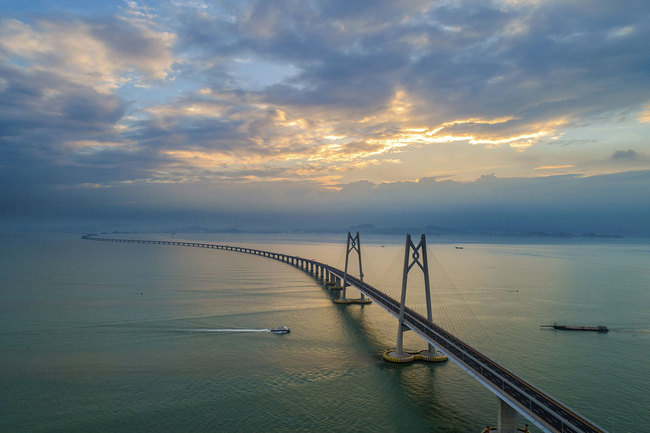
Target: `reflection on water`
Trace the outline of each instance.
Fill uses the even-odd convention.
[[[346,306],[332,304],[333,295],[300,270],[259,257],[203,249],[87,242],[73,235],[3,236],[0,246],[0,329],[1,431],[275,431],[477,431],[496,420],[496,398],[452,363],[395,365],[382,361],[381,352],[395,345],[397,322],[378,305]],[[434,319],[499,362],[609,430],[632,431],[637,425],[649,425],[647,359],[650,349],[648,245],[642,244],[464,244],[464,249],[431,242]],[[345,236],[324,242],[302,237],[206,235],[204,240],[290,253],[342,266]],[[365,279],[397,297],[401,286],[402,238],[363,240]],[[605,324],[612,330],[606,335],[539,330],[540,323]],[[409,279],[409,302],[422,306],[421,280]],[[426,346],[413,332],[405,334],[405,345],[412,350]],[[291,327],[291,334],[271,335],[267,329],[280,325]]]

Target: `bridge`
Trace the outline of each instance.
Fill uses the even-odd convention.
[[[499,403],[497,429],[499,433],[514,433],[518,431],[516,418],[519,413],[545,432],[578,433],[600,433],[604,430],[536,387],[494,361],[432,321],[431,316],[425,236],[416,247],[407,234],[404,264],[402,295],[400,302],[363,281],[359,235],[352,237],[349,232],[345,270],[340,269],[318,261],[281,253],[237,246],[198,242],[112,238],[101,237],[95,234],[83,235],[82,239],[111,242],[179,246],[223,250],[260,256],[286,263],[302,270],[326,285],[342,290],[342,294],[337,301],[342,304],[367,303],[374,302],[398,319],[398,334],[397,349],[384,358],[397,362],[410,356],[402,350],[402,331],[412,330],[428,343],[432,361],[449,359],[497,396]],[[417,264],[424,272],[427,298],[427,318],[404,305],[408,272]],[[350,251],[358,252],[360,274],[358,278],[348,274],[348,260]],[[350,285],[361,293],[361,299],[349,299],[345,297],[345,291]],[[440,352],[444,357],[434,356]]]

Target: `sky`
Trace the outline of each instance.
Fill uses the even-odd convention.
[[[176,0],[95,2],[71,0],[3,0],[0,4],[0,223],[5,227],[79,227],[96,230],[199,226],[219,229],[278,230],[344,227],[359,224],[399,227],[435,226],[474,231],[650,234],[650,4],[646,1],[555,1],[533,0],[458,1],[308,0],[241,1]]]

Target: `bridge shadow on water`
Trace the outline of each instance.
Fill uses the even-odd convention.
[[[376,367],[384,379],[392,383],[391,389],[401,390],[401,394],[391,396],[391,400],[402,400],[402,403],[416,408],[423,418],[427,420],[427,430],[433,432],[455,433],[480,432],[484,425],[467,419],[467,413],[460,412],[454,402],[449,400],[449,396],[442,391],[442,387],[436,387],[436,376],[441,373],[439,369],[452,367],[449,362],[437,363],[416,362],[408,364],[392,363],[386,361],[382,358],[382,354],[389,346],[394,347],[394,342],[387,343],[370,316],[368,309],[374,305],[343,305],[333,304],[341,324],[347,330],[346,335],[352,340],[355,347],[374,359]],[[338,297],[338,292],[329,291],[329,296],[332,301]],[[422,340],[422,348],[426,348],[426,343]],[[323,289],[327,291],[326,287],[322,285]]]

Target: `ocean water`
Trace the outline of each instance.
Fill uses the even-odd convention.
[[[395,345],[397,322],[379,306],[342,306],[331,303],[334,296],[301,270],[262,257],[196,248],[90,242],[75,234],[2,234],[0,245],[0,432],[254,432],[411,432],[477,432],[496,421],[497,398],[452,363],[393,365],[381,360],[381,352]],[[434,319],[500,363],[611,432],[650,431],[650,259],[650,242],[624,240],[573,240],[539,243],[518,239],[463,240],[463,250],[446,238],[429,238],[429,250],[434,298]],[[345,236],[159,234],[148,238],[205,240],[293,254],[343,266]],[[367,237],[362,236],[365,279],[397,297],[405,242],[401,237]],[[540,323],[608,325],[609,334],[563,332],[539,329]],[[409,304],[421,309],[421,281],[410,275]],[[217,332],[221,329],[264,329],[282,325],[291,327],[291,334],[277,335],[266,332]],[[415,349],[426,347],[413,333],[406,333],[406,346]]]

